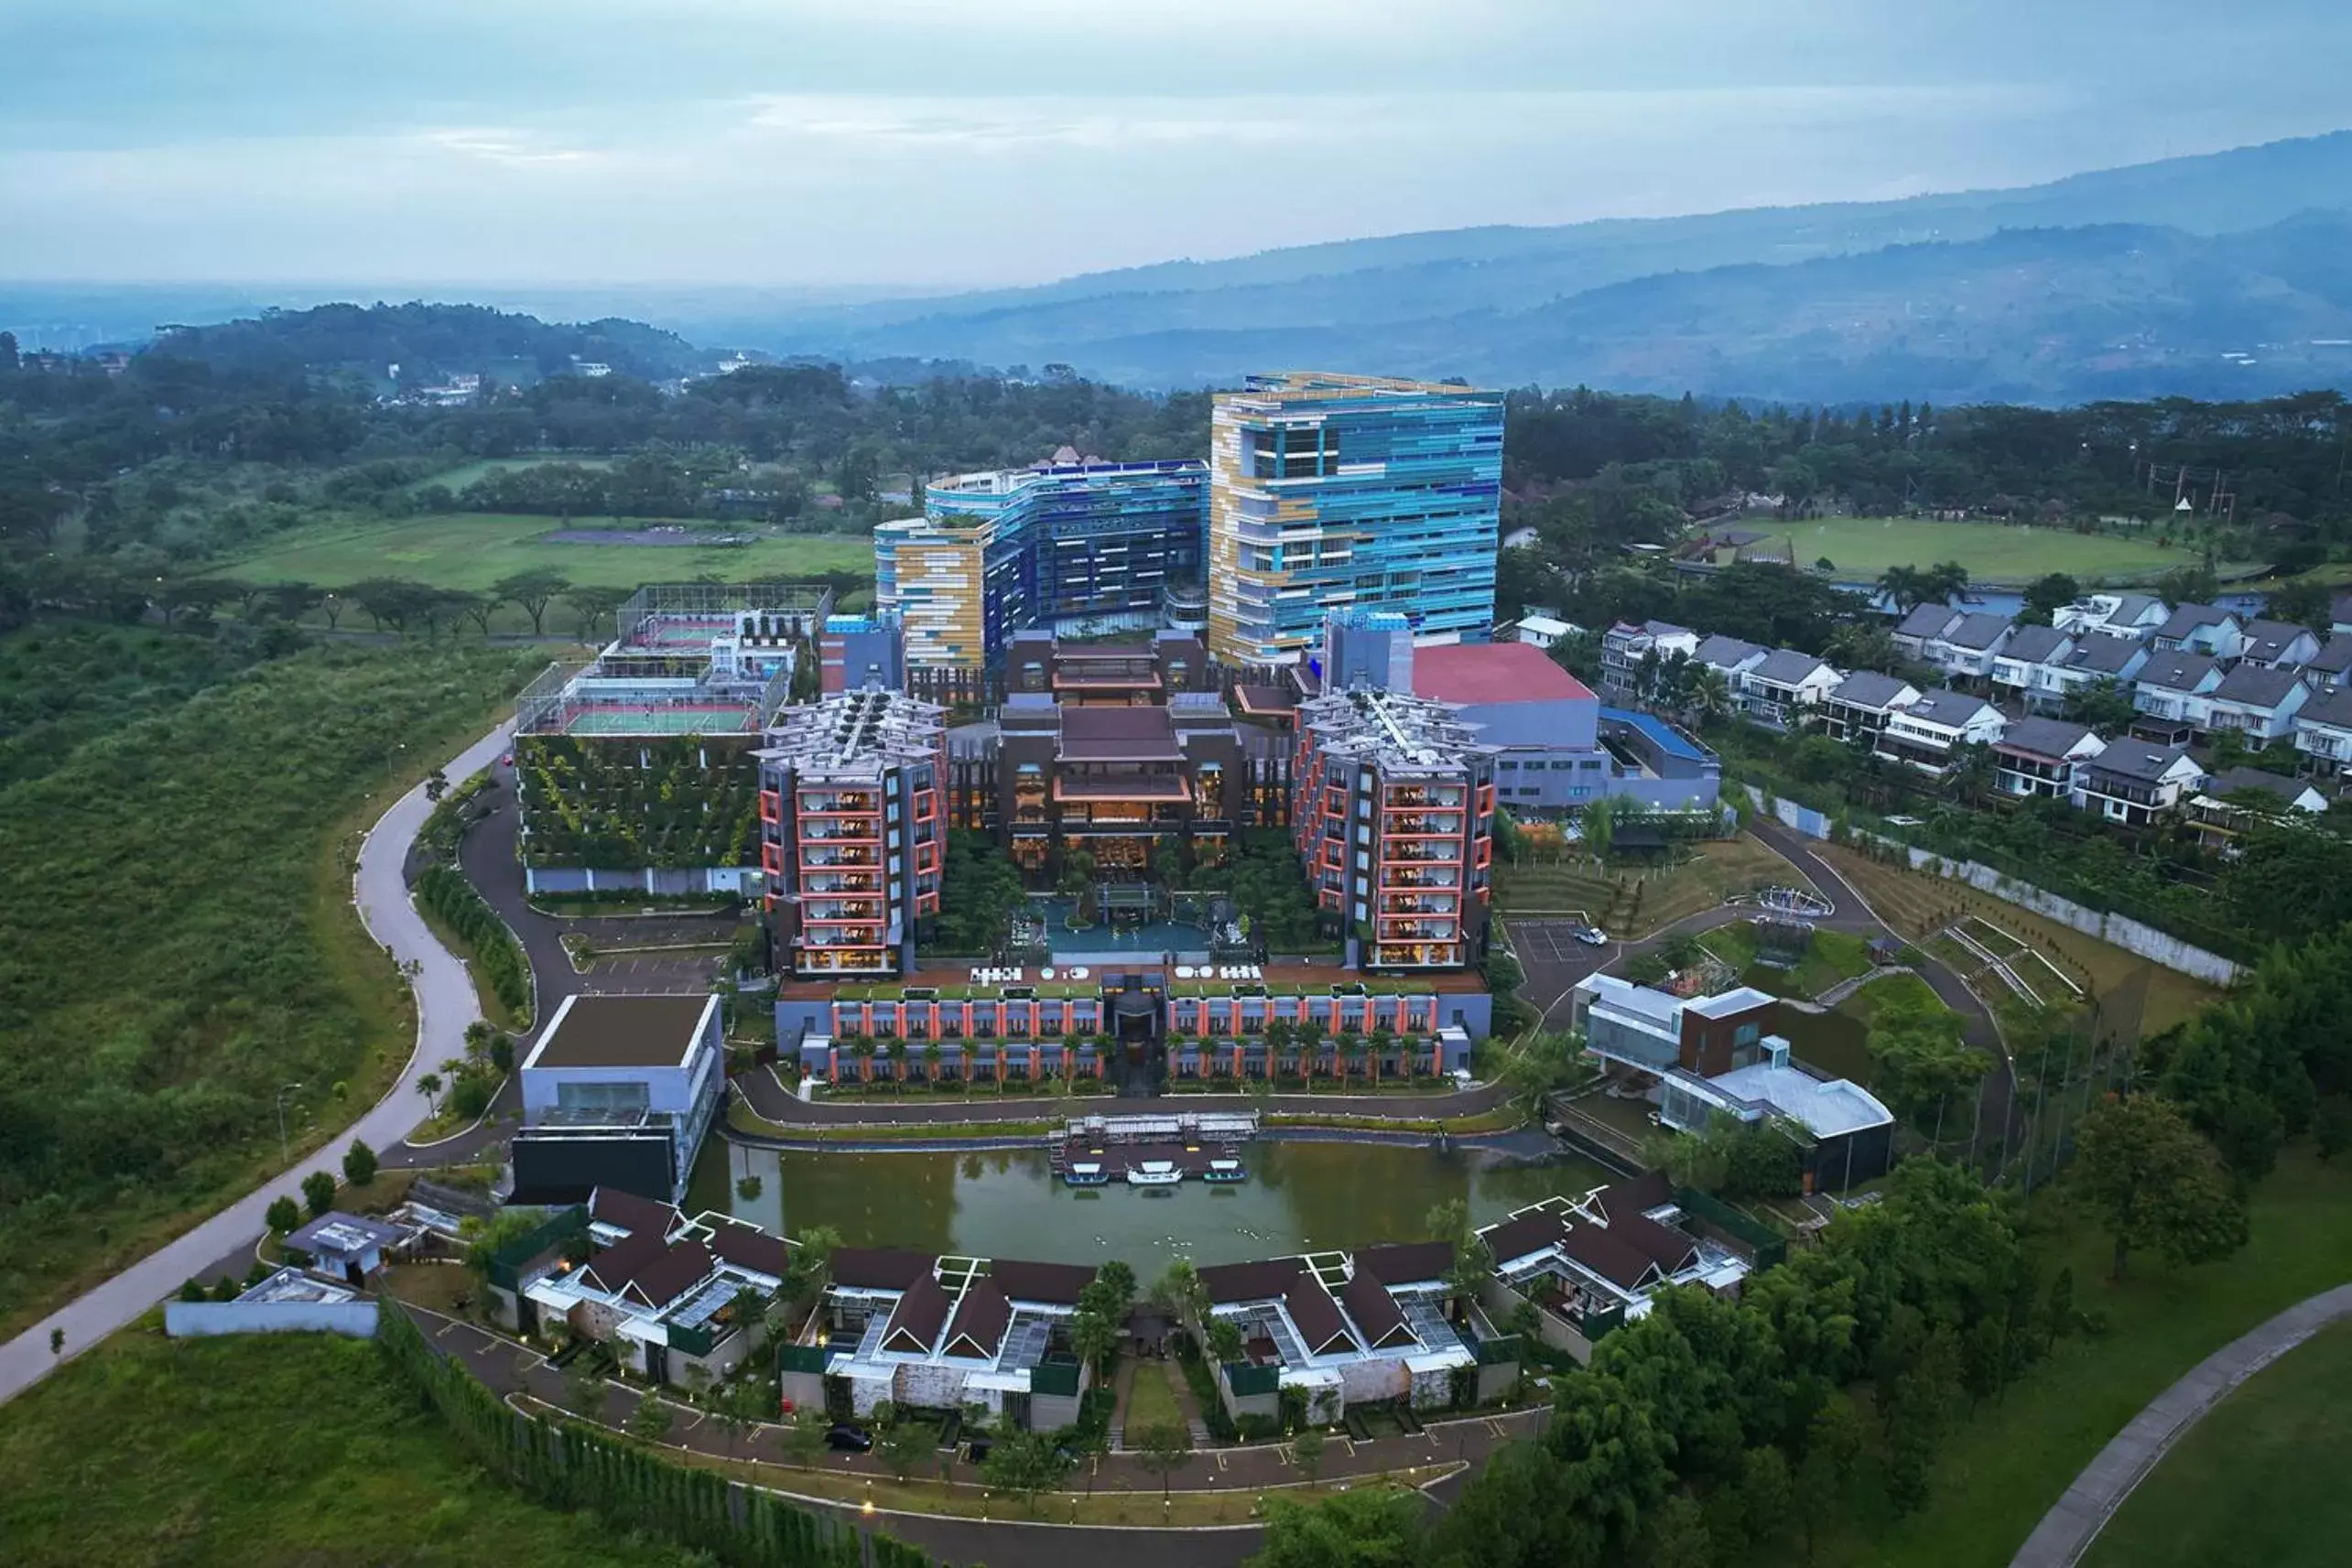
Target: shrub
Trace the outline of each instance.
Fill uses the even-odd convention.
[[[311,1173],[302,1180],[301,1188],[304,1202],[309,1217],[316,1218],[329,1212],[333,1206],[337,1186],[332,1174],[321,1171]]]
[[[374,1151],[364,1142],[354,1139],[343,1157],[342,1167],[346,1182],[354,1186],[363,1186],[372,1182],[378,1170],[378,1159]]]
[[[301,1222],[301,1211],[295,1199],[289,1196],[281,1196],[272,1202],[266,1212],[266,1222],[273,1234],[282,1237],[291,1233]]]

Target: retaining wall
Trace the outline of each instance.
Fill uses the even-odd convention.
[[[357,1338],[373,1338],[376,1331],[379,1303],[373,1300],[335,1303],[287,1303],[255,1302],[197,1303],[172,1301],[165,1304],[166,1333],[173,1338],[293,1332],[325,1332]]]
[[[1960,860],[1871,834],[1872,841],[1902,850],[1913,869],[1954,881],[2122,948],[2161,966],[2222,987],[2234,983],[2242,970],[2236,962],[2185,942],[2151,925],[2121,914],[2091,909],[1974,861]],[[1778,821],[1806,837],[1825,840],[1830,837],[1830,819],[1819,811],[1775,797],[1769,807]],[[1753,784],[1742,786],[1761,810],[1766,806],[1763,793]]]

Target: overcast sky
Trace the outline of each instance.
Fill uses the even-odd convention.
[[[1302,242],[1490,222],[1543,223],[2014,183],[2352,124],[2352,5],[2343,0],[0,0],[0,277],[67,281],[454,282],[954,286],[1031,281],[1176,256],[1223,256]]]

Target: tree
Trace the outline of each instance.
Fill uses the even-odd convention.
[[[2195,1131],[2171,1103],[2151,1094],[2105,1100],[2082,1119],[2077,1131],[2077,1154],[2070,1177],[2098,1213],[2114,1246],[2112,1278],[2124,1279],[2130,1250],[2151,1247],[2177,1266],[2222,1259],[2243,1245],[2249,1236],[2246,1206],[2212,1144]]]
[[[1583,845],[1597,863],[1606,863],[1611,846],[1615,808],[1611,800],[1605,797],[1588,805],[1577,817]]]
[[[2271,619],[2326,633],[2332,622],[2332,595],[2328,585],[2307,578],[2298,578],[2283,584],[2266,597],[2266,613]]]
[[[291,1233],[301,1222],[301,1210],[293,1197],[281,1195],[271,1203],[266,1212],[266,1223],[272,1233],[282,1238]]]
[[[575,585],[564,590],[560,596],[575,613],[580,642],[594,642],[597,631],[630,596],[622,590],[596,585]]]
[[[1032,1510],[1036,1494],[1055,1488],[1068,1470],[1050,1436],[1034,1433],[1013,1433],[994,1438],[981,1469],[983,1482],[993,1489],[1013,1495],[1023,1502],[1024,1512]]]
[[[2062,708],[2063,718],[2109,737],[2128,728],[2138,713],[2129,691],[2113,679],[2100,679],[2075,688],[2066,695]]]
[[[1292,1435],[1290,1445],[1294,1463],[1309,1484],[1315,1481],[1324,1454],[1326,1441],[1323,1428],[1308,1424]]]
[[[2080,584],[2069,574],[2053,572],[2035,579],[2023,590],[2020,623],[2044,626],[2051,625],[2055,611],[2071,604],[2080,596]]]
[[[1888,1495],[1900,1512],[1912,1513],[1925,1503],[1933,1457],[1958,1398],[1960,1357],[1953,1330],[1940,1326],[1927,1336],[1909,1363],[1893,1379],[1891,1398],[1884,1401],[1883,1411],[1888,1450],[1887,1482]]]
[[[363,1186],[372,1182],[378,1169],[378,1160],[374,1151],[363,1141],[354,1139],[343,1156],[342,1168],[346,1183],[355,1187]]]
[[[1976,1084],[1992,1066],[1990,1055],[1966,1044],[1962,1022],[1931,996],[1904,995],[1882,1003],[1870,1020],[1868,1047],[1877,1066],[1872,1090],[1913,1123],[1932,1122],[1949,1097]]]
[[[534,636],[544,636],[544,618],[550,601],[566,594],[572,585],[562,574],[549,568],[534,568],[503,577],[489,589],[492,602],[511,602],[523,609],[531,619]]]
[[[899,1420],[894,1416],[875,1435],[874,1452],[878,1459],[897,1479],[904,1481],[920,1467],[926,1454],[936,1447],[935,1436],[930,1429],[914,1422]]]
[[[1157,1474],[1163,1478],[1164,1503],[1168,1498],[1173,1473],[1189,1464],[1192,1457],[1190,1436],[1184,1427],[1173,1424],[1158,1424],[1144,1428],[1140,1433],[1129,1433],[1141,1462],[1147,1472]]]
[[[325,1171],[314,1171],[304,1177],[300,1184],[303,1199],[309,1216],[315,1219],[332,1210],[337,1188],[334,1177]]]
[[[1072,1318],[1070,1331],[1072,1348],[1081,1359],[1100,1372],[1120,1340],[1120,1331],[1112,1322],[1100,1312],[1081,1309]]]
[[[1723,1551],[1707,1523],[1708,1510],[1689,1496],[1677,1493],[1667,1498],[1643,1520],[1641,1562],[1644,1568],[1713,1568],[1719,1559],[1737,1562],[1745,1554]],[[1738,1496],[1728,1487],[1718,1494],[1720,1502],[1737,1507]]]
[[[419,1076],[417,1090],[428,1099],[429,1115],[438,1114],[436,1102],[444,1086],[442,1078],[438,1073],[428,1072]]]
[[[1274,1494],[1267,1498],[1262,1549],[1249,1560],[1253,1568],[1404,1568],[1421,1560],[1425,1504],[1420,1493],[1403,1487],[1369,1486],[1340,1492],[1312,1505]]]
[[[676,1413],[670,1403],[649,1390],[638,1400],[627,1420],[626,1430],[630,1435],[648,1444],[659,1444],[675,1423]]]
[[[1823,1528],[1841,1509],[1854,1470],[1863,1452],[1865,1439],[1860,1419],[1851,1400],[1842,1394],[1832,1394],[1815,1411],[1805,1428],[1804,1454],[1791,1491],[1810,1559]]]
[[[609,1386],[600,1371],[595,1370],[591,1358],[584,1355],[574,1359],[562,1372],[562,1397],[564,1405],[592,1424],[599,1422],[610,1393]]]
[[[2074,1278],[2071,1267],[2062,1267],[2052,1279],[2043,1314],[2045,1348],[2054,1348],[2056,1342],[2072,1332],[2076,1325],[2076,1311],[2073,1303]]]
[[[1898,613],[1906,614],[1932,598],[1924,575],[1919,568],[1905,564],[1888,568],[1879,578],[1877,584],[1879,591],[1894,608]]]

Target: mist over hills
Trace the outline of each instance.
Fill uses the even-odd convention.
[[[58,346],[142,339],[160,321],[209,322],[331,299],[426,298],[478,302],[627,336],[611,317],[646,322],[691,343],[907,368],[932,362],[1010,369],[1067,363],[1087,376],[1141,388],[1230,384],[1250,371],[1291,364],[1429,376],[1798,401],[2075,402],[2098,397],[2258,397],[2352,380],[2352,131],[2073,176],[2032,188],[1544,227],[1493,226],[1331,242],[1221,260],[1176,260],[1012,289],[888,298],[847,290],[534,287],[109,288],[0,284],[0,325]],[[612,358],[676,362],[684,345],[636,339]]]

